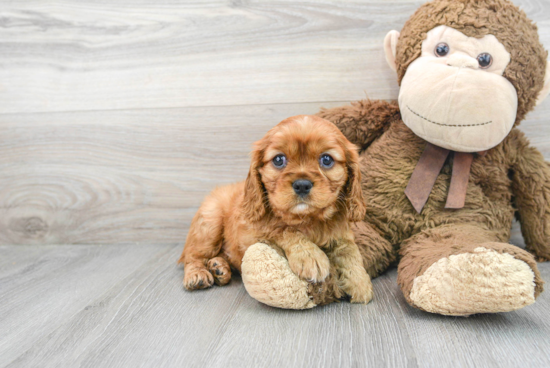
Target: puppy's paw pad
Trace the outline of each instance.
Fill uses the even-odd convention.
[[[210,272],[214,278],[214,282],[218,285],[225,285],[230,282],[231,278],[231,270],[229,265],[226,260],[220,257],[216,257],[208,261],[207,266]]]
[[[188,290],[195,290],[208,288],[212,286],[214,282],[214,278],[208,270],[204,269],[197,269],[191,270],[185,272],[184,280],[183,283],[184,287]]]

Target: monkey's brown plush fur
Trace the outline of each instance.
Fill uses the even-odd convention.
[[[501,253],[506,253],[529,264],[535,276],[535,298],[544,289],[533,255],[508,243],[511,225],[515,214],[520,221],[528,250],[542,260],[550,260],[550,171],[541,153],[531,146],[523,134],[514,128],[505,140],[483,157],[477,157],[472,164],[465,206],[462,210],[446,210],[445,206],[452,170],[452,156],[448,159],[421,214],[416,213],[406,196],[404,190],[427,142],[416,136],[402,121],[397,104],[378,101],[361,101],[348,106],[322,111],[319,115],[335,123],[351,141],[362,148],[363,188],[368,211],[364,221],[355,227],[356,241],[362,250],[365,268],[373,278],[399,258],[398,281],[407,300],[413,304],[409,297],[415,278],[420,276],[435,262],[448,256],[472,252],[480,246]],[[396,60],[399,82],[404,75],[408,65],[420,55],[422,42],[427,32],[439,25],[448,25],[471,37],[480,37],[490,34],[495,35],[511,54],[511,61],[504,74],[518,92],[517,125],[535,105],[536,98],[544,83],[547,54],[538,39],[537,27],[510,2],[499,0],[476,1],[472,0],[429,2],[418,9],[405,25],[399,39]]]
[[[437,260],[455,254],[469,252],[479,246],[510,254],[530,265],[535,274],[536,296],[542,291],[542,281],[532,255],[508,243],[514,213],[520,220],[528,250],[537,255],[541,261],[550,259],[550,234],[546,233],[550,220],[550,171],[539,151],[530,146],[527,140],[519,130],[513,129],[505,141],[493,149],[484,157],[477,157],[472,165],[465,206],[462,210],[444,210],[452,171],[452,157],[445,165],[421,214],[416,212],[403,192],[426,144],[401,121],[398,105],[381,101],[361,101],[351,105],[322,111],[319,115],[335,123],[343,132],[349,140],[363,147],[361,166],[363,174],[363,190],[368,211],[364,222],[357,224],[354,231],[368,273],[374,278],[396,260],[400,258],[398,282],[407,298],[414,278],[420,275]]]
[[[550,260],[550,169],[539,151],[531,146],[523,134],[515,127],[503,141],[484,156],[477,155],[472,163],[464,209],[445,209],[453,165],[453,154],[448,156],[421,214],[417,213],[405,195],[405,189],[427,143],[412,132],[404,123],[397,103],[365,100],[346,106],[321,111],[318,115],[334,123],[350,141],[360,147],[362,184],[367,212],[364,221],[354,225],[355,240],[361,251],[365,268],[371,277],[375,277],[398,261],[398,282],[407,301],[415,307],[437,313],[457,315],[518,309],[533,302],[544,288],[533,254],[540,261]],[[544,83],[547,53],[539,42],[536,26],[517,8],[507,0],[437,0],[421,6],[405,25],[397,45],[396,60],[398,80],[402,79],[409,65],[420,56],[422,43],[428,31],[440,25],[452,27],[470,37],[479,38],[491,33],[505,46],[512,58],[503,76],[513,84],[518,94],[517,126],[534,106]],[[325,284],[309,285],[308,292],[317,306],[335,300],[333,283],[330,276]],[[514,215],[520,222],[528,251],[508,244]]]

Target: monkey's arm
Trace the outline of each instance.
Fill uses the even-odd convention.
[[[349,105],[328,109],[321,109],[321,111],[316,115],[332,122],[341,130],[348,140],[357,145],[361,150],[367,146],[384,132],[391,122],[400,118],[399,108],[397,104],[379,100],[363,100],[354,102]]]
[[[535,148],[530,145],[522,132],[517,135],[517,154],[513,168],[513,192],[523,235],[526,243],[526,249],[535,255],[538,261],[550,261],[550,167],[545,161],[543,155]]]

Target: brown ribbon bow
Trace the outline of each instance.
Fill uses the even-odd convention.
[[[406,196],[408,197],[416,211],[420,214],[427,201],[438,176],[447,158],[451,151],[428,143],[415,168],[405,191]],[[459,209],[464,207],[471,165],[474,157],[473,153],[454,152],[454,158],[450,189],[448,194],[445,208],[452,209]],[[483,156],[487,152],[478,153]]]

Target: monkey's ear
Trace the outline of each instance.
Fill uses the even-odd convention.
[[[384,42],[384,48],[386,59],[388,64],[392,70],[397,71],[396,59],[396,55],[397,45],[400,34],[398,31],[392,30],[386,36]]]
[[[545,74],[544,84],[543,88],[539,93],[536,103],[536,105],[538,105],[544,101],[550,92],[550,60],[548,63],[547,61],[547,66]]]

